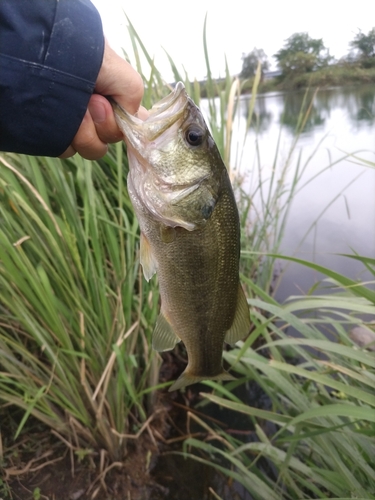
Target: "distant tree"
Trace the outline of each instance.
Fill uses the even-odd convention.
[[[261,63],[261,72],[263,77],[263,73],[269,69],[269,63],[266,55],[263,49],[254,48],[251,52],[247,54],[243,54],[242,59],[243,63],[242,68],[240,75],[241,78],[249,78],[254,76],[259,62]]]
[[[350,43],[350,45],[353,49],[357,51],[357,55],[356,59],[359,60],[364,67],[370,67],[375,66],[375,27],[369,31],[367,35],[360,30],[359,31],[354,38]]]
[[[294,73],[300,73],[311,72],[327,65],[332,58],[329,54],[329,50],[325,47],[322,39],[313,39],[305,32],[300,33],[295,33],[288,38],[283,48],[278,51],[274,56],[276,59],[279,67],[282,71],[284,76]]]

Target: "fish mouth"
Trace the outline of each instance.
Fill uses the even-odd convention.
[[[130,114],[116,102],[112,99],[111,102],[117,123],[124,134],[128,145],[132,146],[135,150],[139,151],[148,143],[154,141],[159,137],[178,120],[184,116],[185,110],[189,100],[183,82],[178,82],[172,92],[152,107],[146,120],[142,120]]]

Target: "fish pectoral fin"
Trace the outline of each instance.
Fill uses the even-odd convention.
[[[169,392],[174,391],[199,382],[206,380],[225,380],[227,381],[232,380],[236,380],[236,378],[224,370],[221,373],[215,376],[208,377],[200,376],[196,376],[189,374],[186,369],[181,375],[172,385],[169,389]]]
[[[162,312],[160,312],[155,327],[152,338],[152,345],[153,349],[160,352],[165,351],[172,350],[175,346],[175,345],[182,340],[177,336],[172,327]]]
[[[156,271],[157,267],[157,262],[153,255],[150,244],[147,239],[143,233],[141,233],[140,240],[140,263],[141,263],[145,279],[149,281]]]
[[[174,227],[162,225],[160,227],[160,236],[163,243],[171,243],[175,240],[176,236],[176,231]]]
[[[244,293],[242,288],[240,284],[239,285],[237,303],[236,313],[231,328],[227,331],[224,339],[227,344],[234,345],[238,341],[242,339],[249,333],[251,324],[250,325],[250,320],[249,307]]]

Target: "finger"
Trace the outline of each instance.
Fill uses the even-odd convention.
[[[135,114],[138,110],[143,96],[144,88],[142,77],[139,74],[128,62],[121,57],[110,47],[106,41],[105,45],[102,65],[95,86],[95,91],[102,95],[107,95],[111,96],[123,107],[131,114]]]
[[[123,136],[117,125],[113,112],[112,107],[106,98],[97,94],[91,96],[88,106],[88,109],[95,126],[96,132],[100,140],[104,143],[112,143],[117,142],[123,139]]]
[[[149,114],[148,110],[142,106],[141,105],[137,113],[136,112],[136,116],[140,119],[144,121],[145,120],[148,118]]]
[[[96,130],[95,125],[88,110],[85,115],[77,133],[72,142],[71,146],[84,158],[91,160],[95,160],[101,158],[107,153],[108,145],[99,139]]]
[[[114,88],[114,92],[110,95],[126,110],[131,114],[136,114],[139,109],[143,96],[144,90],[142,77],[135,71],[127,61],[124,61],[127,67],[126,76],[126,80],[123,79],[121,87],[117,84],[117,88]],[[120,74],[118,78],[125,78]],[[125,73],[124,68],[121,74]]]
[[[60,156],[59,154],[59,158],[64,159],[69,158],[75,155],[76,153],[76,152],[72,146],[69,146]]]

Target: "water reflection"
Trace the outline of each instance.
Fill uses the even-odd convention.
[[[267,99],[262,96],[259,96],[256,101],[252,118],[251,122],[249,126],[260,134],[268,130],[274,118],[272,111],[267,109]],[[249,99],[245,99],[241,101],[241,111],[246,121],[248,120],[249,108]]]
[[[375,85],[351,88],[336,88],[319,91],[316,95],[312,92],[272,93],[258,96],[255,107],[256,127],[246,128],[250,97],[244,96],[241,100],[237,134],[246,133],[246,143],[241,151],[242,161],[238,162],[238,155],[231,159],[241,179],[245,179],[246,190],[252,198],[260,174],[264,187],[275,170],[280,177],[294,139],[302,104],[307,109],[311,102],[311,111],[292,157],[285,181],[287,188],[293,180],[297,162],[306,166],[302,184],[306,184],[293,199],[281,248],[281,252],[316,262],[355,279],[366,279],[366,275],[362,274],[363,267],[357,261],[350,262],[336,254],[357,252],[371,257],[375,256],[375,169],[363,166],[357,159],[347,155],[352,153],[366,161],[375,164]],[[321,276],[292,263],[283,277],[276,297],[281,301],[293,294],[305,293]],[[255,195],[252,200],[255,207],[259,200]]]
[[[304,133],[307,133],[314,128],[324,125],[326,118],[326,109],[322,108],[317,105],[317,101],[309,92],[304,95],[300,93],[290,94],[286,95],[284,101],[284,110],[279,118],[279,122],[293,134],[303,128]]]
[[[305,113],[309,108],[309,112],[304,127],[304,134],[308,133],[319,127],[323,127],[334,111],[340,109],[347,110],[348,125],[353,129],[357,130],[364,126],[373,126],[375,121],[375,86],[361,86],[353,88],[337,88],[303,92],[301,91],[282,93],[273,93],[258,95],[254,110],[254,114],[250,128],[257,130],[258,134],[266,133],[274,122],[281,124],[292,134],[296,133],[300,120],[300,115]],[[245,97],[241,103],[241,112],[244,118],[248,120],[249,104],[249,97]]]
[[[366,87],[364,88],[359,88],[357,92],[348,97],[348,101],[354,97],[355,102],[349,107],[348,105],[349,114],[351,118],[352,126],[359,127],[357,126],[362,125],[363,122],[370,126],[374,125],[375,119],[375,94],[374,87]]]

